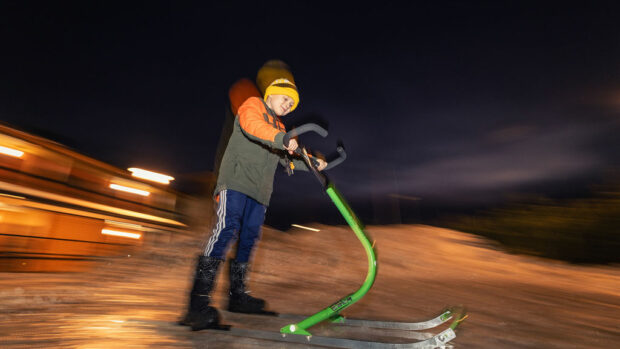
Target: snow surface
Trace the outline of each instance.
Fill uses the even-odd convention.
[[[616,266],[580,266],[531,257],[507,254],[488,241],[473,235],[430,226],[369,226],[367,230],[378,254],[378,274],[375,284],[366,297],[343,312],[347,317],[409,321],[424,320],[438,315],[445,306],[461,304],[468,308],[469,316],[457,330],[457,337],[452,343],[455,348],[616,348],[620,340],[620,268]],[[193,272],[195,255],[201,248],[204,237],[176,235],[168,239],[159,239],[147,243],[135,254],[98,263],[89,273],[0,273],[0,348],[303,348],[312,346],[241,338],[203,331],[195,332],[174,324],[183,312]],[[253,295],[267,299],[270,309],[285,313],[313,314],[359,288],[366,276],[367,262],[364,250],[353,233],[346,227],[312,225],[322,231],[291,230],[284,232],[264,227],[262,240],[255,256],[250,288]],[[340,328],[319,326],[309,330],[314,334],[387,341],[385,334],[399,334],[402,342],[416,334],[365,330],[356,332]],[[224,313],[224,322],[253,328],[277,330],[291,321],[275,318],[240,316]],[[215,303],[221,309],[225,308],[227,280],[222,272],[215,294]]]

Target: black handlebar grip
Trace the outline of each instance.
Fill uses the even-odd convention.
[[[339,157],[329,162],[327,166],[326,166],[324,170],[327,170],[332,168],[338,165],[344,161],[347,157],[346,153],[343,147],[341,146],[340,146],[336,149],[339,154]]]
[[[328,131],[316,124],[312,123],[308,123],[298,127],[290,131],[286,134],[284,140],[288,139],[293,138],[305,133],[310,132],[314,132],[318,134],[323,138],[327,137],[328,133]]]

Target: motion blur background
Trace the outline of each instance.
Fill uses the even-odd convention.
[[[425,319],[447,305],[466,304],[470,315],[453,343],[460,348],[604,348],[617,346],[620,336],[620,10],[618,1],[574,2],[556,1],[444,1],[425,2],[261,1],[176,2],[156,1],[0,1],[0,348],[163,348],[273,348],[274,342],[242,339],[205,331],[193,332],[174,324],[185,308],[196,256],[211,231],[215,161],[226,143],[220,136],[231,122],[227,96],[229,87],[241,78],[252,79],[267,60],[280,59],[290,65],[301,96],[300,106],[283,120],[288,129],[312,121],[330,130],[327,138],[303,134],[301,143],[331,159],[337,144],[343,144],[349,158],[327,173],[360,218],[377,250],[379,270],[373,289],[346,316],[406,321]],[[313,175],[299,171],[290,177],[278,170],[260,245],[256,251],[250,288],[276,311],[310,314],[358,286],[366,273],[366,261],[358,242]],[[247,327],[278,330],[277,319],[237,319],[224,316],[224,322]],[[227,297],[226,279],[214,291],[215,306],[223,310]]]
[[[1,146],[25,153],[20,158],[0,153],[2,184],[2,259],[15,270],[15,256],[69,258],[100,255],[75,249],[135,245],[152,235],[173,234],[201,221],[200,234],[207,234],[214,163],[225,119],[227,89],[239,78],[252,78],[267,59],[279,58],[290,64],[301,93],[301,106],[283,121],[290,127],[314,121],[330,129],[327,140],[307,136],[302,142],[329,157],[340,140],[349,154],[348,161],[329,173],[366,224],[426,223],[456,228],[495,239],[512,251],[577,262],[609,263],[618,261],[619,243],[617,206],[620,141],[619,24],[617,3],[607,1],[581,4],[514,2],[503,4],[442,1],[427,3],[369,5],[321,2],[218,4],[35,2],[5,2],[1,5],[3,53],[0,58],[0,118],[3,122]],[[312,177],[300,172],[290,178],[279,170],[266,224],[284,231],[293,223],[342,224],[342,220]],[[129,167],[140,167],[175,177],[170,185],[154,184],[130,177]],[[137,239],[100,234],[117,221],[146,231]],[[149,196],[119,191],[109,186],[122,184],[150,192]],[[291,25],[275,26],[285,18]]]

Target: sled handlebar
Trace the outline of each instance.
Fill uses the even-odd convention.
[[[316,124],[312,123],[308,123],[300,126],[286,133],[283,139],[283,144],[288,145],[291,138],[293,138],[305,133],[309,132],[313,132],[319,135],[324,138],[328,136],[328,131]],[[342,146],[338,146],[336,150],[338,153],[338,157],[335,159],[329,162],[325,169],[326,170],[330,169],[338,165],[343,162],[346,158],[346,152]],[[303,152],[299,146],[294,152],[299,155],[303,155]],[[317,166],[316,160],[312,159],[314,165]]]
[[[338,165],[344,161],[347,157],[346,153],[343,147],[339,145],[336,149],[339,155],[339,157],[329,162],[325,168],[325,170],[328,170]]]
[[[308,123],[300,126],[286,133],[284,137],[284,143],[287,144],[290,139],[311,131],[316,133],[320,135],[320,136],[324,138],[328,136],[328,131],[316,124],[312,123]]]

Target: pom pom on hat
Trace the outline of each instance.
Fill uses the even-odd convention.
[[[291,111],[295,109],[299,102],[299,96],[293,76],[287,64],[279,60],[271,60],[267,62],[259,69],[256,80],[259,89],[265,100],[270,95],[278,94],[282,95],[286,95],[292,98],[294,102]]]

